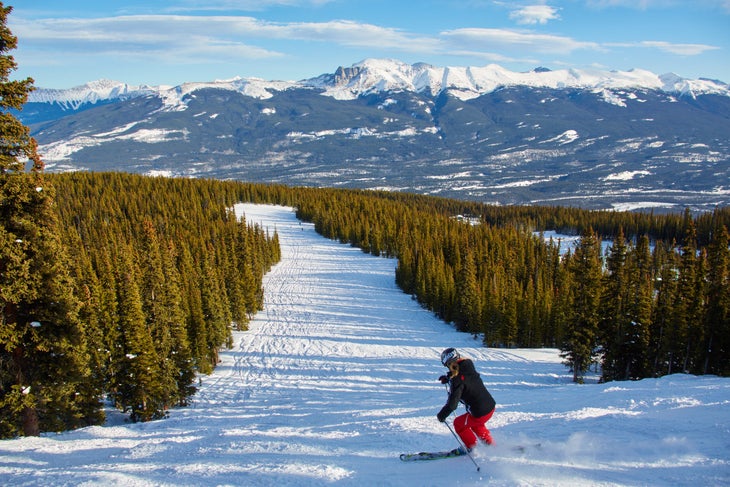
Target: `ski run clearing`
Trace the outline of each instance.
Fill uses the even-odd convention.
[[[167,420],[135,424],[126,423],[122,414],[109,410],[107,424],[63,433],[0,441],[0,486],[294,486],[325,485],[388,486],[541,486],[730,485],[730,379],[681,375],[638,381],[600,384],[591,376],[586,385],[574,385],[555,349],[495,349],[480,347],[480,339],[458,332],[429,313],[394,285],[394,260],[374,257],[317,235],[312,225],[298,222],[291,208],[247,204],[236,207],[247,219],[279,233],[283,258],[264,278],[265,307],[250,324],[250,331],[234,333],[234,349],[225,352],[214,374],[201,378],[200,388],[190,407],[171,410]],[[447,398],[445,387],[436,380],[445,371],[438,360],[441,350],[452,345],[473,360],[499,406],[488,424],[498,445],[477,447],[473,455],[481,470],[466,456],[427,462],[400,462],[399,453],[447,450],[458,446],[453,435],[434,417]]]

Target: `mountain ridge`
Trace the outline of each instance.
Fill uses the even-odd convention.
[[[30,127],[49,171],[108,170],[304,185],[411,192],[474,200],[494,204],[550,204],[602,209],[646,208],[676,211],[687,206],[702,212],[730,202],[730,94],[726,84],[705,80],[687,80],[674,75],[658,76],[643,70],[622,72],[538,69],[517,74],[494,65],[478,68],[438,68],[422,63],[408,65],[399,61],[372,59],[300,82],[237,78],[157,88],[105,81],[67,92],[66,100],[57,92],[35,93],[18,117]]]
[[[693,96],[697,94],[716,94],[730,96],[730,86],[723,82],[706,79],[687,79],[672,73],[657,75],[649,71],[638,69],[618,71],[567,69],[555,71],[540,67],[526,72],[514,72],[497,65],[457,67],[438,67],[424,63],[408,64],[397,60],[369,58],[347,67],[340,66],[334,72],[298,81],[276,81],[252,77],[196,82],[186,82],[179,85],[132,85],[119,81],[103,79],[66,89],[39,88],[30,94],[28,102],[67,104],[74,107],[86,103],[156,94],[172,99],[175,94],[183,95],[197,89],[212,87],[235,90],[252,97],[262,99],[271,98],[271,92],[295,88],[307,88],[324,89],[323,94],[339,99],[352,99],[374,92],[406,90],[420,92],[428,90],[433,97],[446,90],[453,90],[456,97],[464,99],[473,98],[507,86],[525,86],[545,88],[618,89],[632,88],[660,90],[666,92]]]

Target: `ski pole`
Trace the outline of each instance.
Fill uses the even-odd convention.
[[[481,468],[480,466],[473,457],[471,453],[466,446],[461,440],[461,439],[455,432],[451,426],[448,422],[444,421],[444,423],[450,431],[457,441],[459,445],[463,447],[469,457],[476,467],[476,468],[479,473]],[[449,383],[444,384],[446,388],[447,394],[451,394],[450,393]]]
[[[444,423],[456,439],[459,445],[464,448],[464,449],[466,453],[474,464],[475,465],[478,472],[480,471],[480,466],[473,457],[471,453],[467,447],[466,447],[458,436],[453,429],[449,423],[445,421]]]

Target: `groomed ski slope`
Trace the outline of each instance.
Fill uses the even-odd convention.
[[[0,484],[20,486],[263,486],[355,485],[360,486],[585,485],[730,485],[730,379],[674,375],[656,380],[574,385],[556,350],[509,350],[480,348],[480,340],[458,333],[423,309],[394,285],[394,260],[372,257],[352,247],[318,237],[311,225],[298,222],[289,207],[238,205],[249,223],[259,223],[279,234],[284,258],[265,277],[265,309],[256,316],[247,332],[235,332],[235,348],[222,354],[222,362],[213,375],[203,377],[192,407],[172,410],[168,420],[128,425],[118,413],[110,413],[108,425],[40,437],[0,441]],[[468,457],[405,464],[397,458],[401,452],[450,449],[458,445],[448,429],[434,418],[446,397],[445,387],[436,380],[444,371],[438,360],[441,349],[453,345],[474,360],[499,407],[489,425],[498,446],[479,448],[474,456],[481,467],[480,473]]]

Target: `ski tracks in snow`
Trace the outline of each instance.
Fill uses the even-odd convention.
[[[241,464],[281,483],[301,484],[303,475],[317,485],[325,479],[348,485],[402,485],[411,483],[413,471],[400,465],[398,457],[403,451],[438,450],[458,446],[448,430],[434,418],[446,399],[446,390],[436,379],[445,372],[439,361],[441,350],[452,345],[477,362],[490,389],[510,386],[517,374],[534,375],[534,363],[511,351],[486,349],[470,335],[457,333],[396,287],[394,275],[396,261],[364,254],[361,250],[319,237],[312,224],[298,222],[291,208],[243,204],[235,208],[250,223],[279,234],[283,259],[264,277],[264,310],[258,313],[245,332],[235,332],[235,349],[221,353],[222,363],[213,375],[204,379],[196,400],[196,409],[205,416],[226,415],[240,418],[240,425],[221,433],[232,442],[219,448],[237,452]],[[282,461],[306,458],[307,462],[296,467],[307,474],[281,470]],[[419,484],[428,486],[432,466],[420,466]],[[557,371],[553,352],[546,352],[549,370]]]
[[[233,407],[242,419],[240,429],[226,432],[242,438],[237,444],[242,451],[271,458],[272,465],[282,463],[277,450],[291,454],[314,453],[325,474],[355,484],[367,483],[365,479],[383,479],[377,474],[383,455],[397,459],[407,437],[440,427],[433,417],[446,397],[436,378],[443,372],[439,362],[440,351],[447,346],[479,346],[468,337],[466,343],[445,342],[447,336],[453,339],[453,330],[401,292],[394,283],[395,261],[363,254],[361,250],[321,238],[311,225],[297,221],[291,208],[238,205],[236,211],[245,214],[246,221],[279,234],[283,258],[264,278],[264,310],[258,313],[245,332],[235,332],[235,349],[223,353],[220,368],[210,377],[204,379],[197,397],[195,409]],[[372,458],[373,469],[363,468],[363,456]]]

